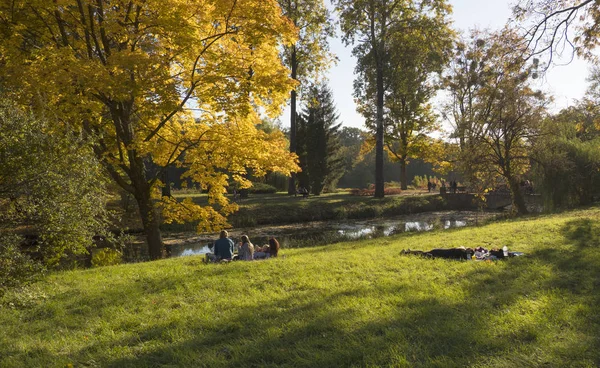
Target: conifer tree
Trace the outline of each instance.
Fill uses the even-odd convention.
[[[341,123],[338,123],[339,116],[334,105],[332,93],[328,86],[323,84],[313,87],[307,95],[307,103],[303,111],[298,117],[298,137],[300,165],[303,171],[299,175],[299,185],[310,189],[311,194],[319,195],[326,187],[329,191],[334,188],[337,182],[344,172],[344,160],[341,154],[341,144],[338,136]]]

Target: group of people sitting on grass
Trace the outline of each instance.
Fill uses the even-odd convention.
[[[215,241],[211,253],[206,253],[206,262],[225,262],[239,260],[250,261],[260,259],[265,259],[278,256],[280,245],[273,235],[268,237],[268,244],[261,246],[254,246],[247,235],[241,235],[241,241],[235,246],[233,240],[228,237],[228,232],[222,229],[219,239]]]

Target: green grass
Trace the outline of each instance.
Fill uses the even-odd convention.
[[[203,265],[199,256],[54,274],[19,294],[6,294],[0,308],[0,367],[62,367],[68,364],[78,367],[377,367],[594,367],[600,365],[600,208],[591,208],[562,214],[493,223],[485,226],[427,233],[410,233],[387,238],[304,249],[284,250],[285,258],[253,262],[238,262],[227,265]],[[500,247],[506,243],[512,249],[526,252],[528,256],[495,263],[434,260],[399,255],[402,248],[423,249],[445,246],[473,246]]]

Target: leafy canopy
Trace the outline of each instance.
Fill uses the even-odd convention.
[[[258,131],[254,125],[260,122],[258,110],[270,115],[277,115],[294,83],[279,58],[279,46],[295,40],[296,28],[285,18],[275,0],[56,0],[0,0],[0,30],[5,40],[0,46],[7,88],[19,102],[56,117],[57,123],[93,138],[96,142],[95,151],[105,168],[119,185],[134,195],[140,205],[152,205],[146,198],[156,194],[160,175],[148,175],[147,166],[150,161],[162,167],[174,164],[189,168],[188,176],[209,190],[211,207],[200,207],[187,202],[180,206],[171,199],[164,199],[165,221],[200,220],[199,231],[225,224],[225,216],[236,209],[223,197],[229,173],[244,186],[250,185],[243,177],[249,167],[255,171],[276,170],[286,173],[296,168],[293,156],[285,152],[283,136],[279,133],[267,134]],[[142,214],[146,229],[158,226],[151,208]]]

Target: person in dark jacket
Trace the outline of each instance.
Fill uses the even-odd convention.
[[[228,237],[228,233],[226,230],[222,230],[220,234],[220,238],[214,243],[214,254],[217,261],[222,260],[231,260],[233,256],[234,248],[234,244],[232,240]]]

